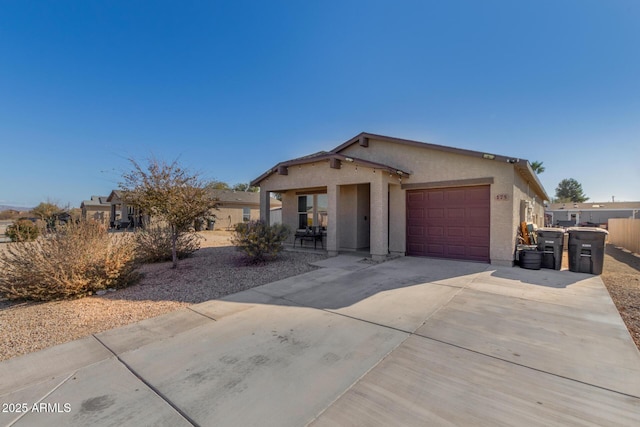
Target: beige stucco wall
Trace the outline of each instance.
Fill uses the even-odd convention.
[[[237,224],[243,222],[243,207],[227,207],[223,206],[213,212],[217,218],[215,223],[214,230],[232,228]],[[260,217],[260,209],[257,207],[250,209],[250,220],[258,220]]]
[[[369,139],[369,147],[361,147],[356,143],[343,150],[341,154],[385,164],[409,172],[410,176],[401,178],[384,170],[343,162],[341,169],[331,169],[327,160],[288,167],[288,175],[272,174],[261,182],[261,191],[283,192],[283,222],[296,228],[297,222],[297,210],[296,189],[326,187],[329,198],[329,211],[330,223],[327,232],[327,243],[329,251],[354,242],[354,236],[350,230],[355,225],[348,221],[342,221],[338,224],[331,223],[332,210],[336,216],[350,213],[350,207],[344,204],[353,196],[357,197],[358,192],[348,185],[367,184],[370,190],[370,248],[373,257],[382,257],[391,252],[403,254],[406,250],[406,191],[400,185],[421,183],[426,184],[443,181],[454,181],[484,178],[492,178],[494,183],[490,185],[491,206],[490,241],[490,258],[492,263],[511,265],[515,248],[516,228],[519,223],[520,200],[524,197],[522,187],[526,184],[510,163],[377,140]],[[542,202],[538,200],[536,213],[539,219],[543,220]]]
[[[97,206],[87,206],[83,207],[82,212],[82,220],[92,220],[107,224],[110,219],[110,205],[101,207]]]

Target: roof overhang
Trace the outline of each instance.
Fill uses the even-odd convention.
[[[533,170],[528,160],[522,159],[518,159],[514,164],[516,171],[518,171],[523,178],[530,186],[539,196],[543,202],[551,200],[546,192],[537,175]]]
[[[343,163],[348,164],[352,164],[382,170],[398,176],[410,176],[410,172],[393,167],[393,166],[341,154],[332,152],[317,155],[295,159],[279,163],[274,167],[270,169],[254,180],[249,184],[252,186],[259,186],[262,181],[272,174],[277,173],[284,175],[288,173],[287,168],[293,166],[323,162],[328,162],[333,169],[340,169]]]

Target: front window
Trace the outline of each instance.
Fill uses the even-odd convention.
[[[302,195],[298,196],[298,229],[305,229],[308,227],[318,227],[325,231],[328,225],[328,201],[327,194],[313,194],[311,195]]]
[[[246,207],[243,207],[243,222],[249,222],[251,218],[250,217],[250,208]]]
[[[316,222],[314,225],[320,226],[324,230],[326,230],[328,223],[328,199],[327,194],[317,194],[316,197]]]

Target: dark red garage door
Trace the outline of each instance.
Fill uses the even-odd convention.
[[[471,187],[443,188],[407,191],[407,254],[414,256],[427,256],[482,261],[489,262],[490,232],[490,186],[475,186]]]

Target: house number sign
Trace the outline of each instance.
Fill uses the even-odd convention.
[[[508,194],[497,194],[496,196],[496,200],[501,201],[507,201],[508,199]]]

